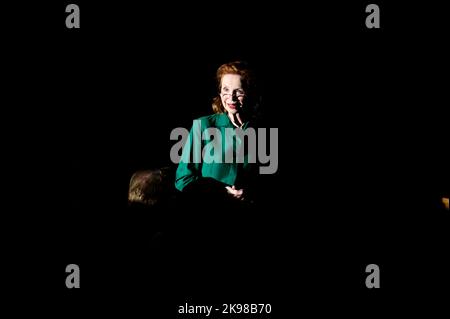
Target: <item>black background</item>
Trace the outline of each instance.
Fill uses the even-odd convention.
[[[133,316],[142,312],[164,318],[176,317],[177,304],[272,303],[275,318],[313,311],[318,314],[368,315],[439,309],[448,294],[439,290],[448,284],[446,253],[449,214],[437,208],[436,199],[448,190],[447,121],[448,28],[444,8],[432,3],[378,3],[381,9],[381,29],[365,29],[366,2],[335,3],[243,2],[183,3],[99,2],[76,1],[81,10],[81,29],[65,29],[65,2],[55,3],[27,4],[4,11],[15,17],[7,22],[5,63],[11,67],[7,88],[13,129],[7,129],[15,165],[26,177],[16,178],[12,188],[13,210],[7,210],[15,229],[7,249],[13,256],[5,263],[20,274],[11,277],[15,289],[12,298],[29,296],[34,309],[43,309],[59,315],[114,314]],[[135,170],[156,168],[169,163],[170,131],[176,127],[189,127],[194,118],[210,113],[210,102],[215,93],[214,72],[221,63],[245,58],[256,67],[263,86],[265,109],[273,127],[279,127],[279,171],[267,187],[273,188],[272,206],[251,216],[261,215],[255,227],[262,227],[266,236],[240,246],[220,247],[223,260],[209,256],[219,249],[211,246],[208,253],[180,245],[178,249],[150,244],[147,229],[152,217],[127,209],[127,189],[130,176]],[[370,290],[365,287],[365,266],[373,262],[381,267],[381,290]],[[65,286],[65,265],[74,263],[81,267],[81,290],[68,290]],[[165,230],[171,233],[170,218]]]

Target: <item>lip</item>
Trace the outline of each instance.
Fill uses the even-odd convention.
[[[237,105],[235,104],[227,104],[229,108],[236,109],[237,107]]]

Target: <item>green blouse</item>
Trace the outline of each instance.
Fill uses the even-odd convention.
[[[247,175],[250,170],[249,157],[247,150],[243,153],[241,160],[236,160],[239,158],[237,150],[242,142],[242,138],[236,132],[236,128],[232,123],[227,114],[221,113],[203,117],[195,121],[184,146],[181,158],[176,173],[175,187],[181,191],[188,185],[203,177],[209,177],[228,185],[235,185],[241,177]],[[242,128],[242,132],[245,132],[249,124],[247,121]],[[209,131],[215,131],[218,136],[210,136]],[[233,160],[231,161],[225,156],[229,156],[233,153]],[[237,135],[230,140],[230,132]]]

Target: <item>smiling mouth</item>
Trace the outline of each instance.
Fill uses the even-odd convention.
[[[229,107],[233,109],[236,109],[237,107],[237,105],[235,104],[228,104]]]

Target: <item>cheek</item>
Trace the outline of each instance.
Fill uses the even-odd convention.
[[[226,104],[226,98],[222,97],[220,98],[223,106],[227,105]]]

